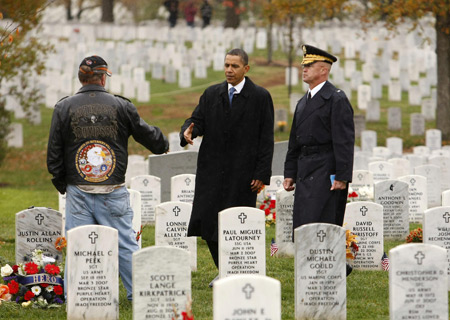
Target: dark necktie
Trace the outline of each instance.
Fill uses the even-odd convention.
[[[237,90],[233,87],[231,87],[229,91],[229,97],[230,107],[232,106],[232,102],[234,94],[234,92]]]
[[[309,103],[312,98],[311,95],[311,91],[308,91],[307,99],[307,103],[308,101]]]

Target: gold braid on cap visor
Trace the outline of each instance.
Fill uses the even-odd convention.
[[[316,61],[323,61],[328,62],[332,64],[334,61],[331,59],[324,56],[311,54],[306,54],[303,58],[302,62],[301,63],[302,65],[307,64],[309,64]]]

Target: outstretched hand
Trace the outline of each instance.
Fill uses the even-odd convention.
[[[189,127],[185,130],[183,134],[184,138],[188,144],[193,145],[192,135],[194,124],[195,123],[191,123]]]
[[[295,189],[294,183],[294,179],[290,178],[285,178],[283,182],[283,186],[286,191],[291,191]]]

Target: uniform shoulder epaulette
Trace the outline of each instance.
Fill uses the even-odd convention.
[[[346,96],[345,92],[344,91],[340,89],[336,89],[335,91],[338,95],[342,96]]]
[[[115,97],[118,97],[123,99],[129,102],[131,102],[131,100],[127,98],[120,95],[114,94]]]

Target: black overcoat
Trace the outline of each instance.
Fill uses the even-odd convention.
[[[180,136],[182,146],[187,145],[183,135],[186,128],[193,122],[194,126],[192,137],[203,136],[198,156],[195,191],[192,212],[188,230],[188,236],[200,236],[206,240],[218,241],[218,212],[224,209],[237,206],[248,206],[255,207],[257,192],[251,192],[250,182],[255,179],[260,180],[265,184],[270,184],[271,168],[274,144],[274,114],[272,98],[267,90],[254,84],[247,76],[245,84],[239,95],[234,96],[231,109],[229,103],[227,82],[211,86],[205,90],[190,118],[186,120],[181,129]]]
[[[307,104],[305,96],[300,99],[297,105],[292,125],[285,165],[284,178],[292,178],[295,182],[295,195],[293,225],[294,229],[307,223],[320,222],[342,225],[344,216],[348,190],[340,190],[330,191],[331,186],[330,175],[335,175],[335,179],[350,182],[352,178],[354,145],[354,132],[353,109],[344,92],[327,81]]]

